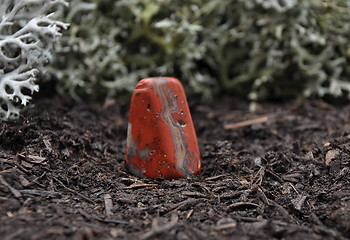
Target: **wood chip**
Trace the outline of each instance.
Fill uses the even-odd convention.
[[[24,189],[19,191],[23,194],[24,194],[40,196],[49,196],[53,197],[57,196],[61,196],[61,193],[52,191],[48,191],[35,189]]]
[[[178,223],[178,215],[176,214],[172,214],[171,216],[171,220],[167,223],[163,225],[160,225],[159,220],[160,220],[159,218],[155,218],[152,223],[152,227],[150,231],[147,232],[140,236],[140,239],[144,240],[149,239],[155,235],[165,232],[167,232],[174,228]]]
[[[249,185],[250,183],[245,179],[241,179],[243,180],[239,180],[239,183],[242,185]]]
[[[186,196],[197,198],[205,198],[208,196],[204,194],[199,192],[183,191],[182,194]]]
[[[297,197],[297,198],[291,200],[292,203],[295,209],[300,211],[305,202],[305,201],[307,197],[307,196],[300,195],[298,196]]]
[[[23,160],[30,163],[39,164],[43,164],[43,165],[47,164],[46,158],[44,157],[37,156],[33,155],[27,155],[19,153],[18,152],[17,157],[19,160]]]
[[[19,179],[23,187],[27,187],[31,185],[32,183],[26,179],[23,175],[19,175]]]
[[[13,187],[8,183],[6,181],[3,177],[4,176],[0,175],[0,183],[7,187],[16,198],[18,198],[22,196],[21,192],[16,189]]]
[[[52,152],[53,151],[51,143],[49,139],[49,136],[45,136],[43,139],[43,142],[46,148],[49,152]]]
[[[113,205],[112,198],[109,193],[104,195],[105,211],[106,217],[109,218],[113,215],[112,208],[113,210]]]
[[[187,199],[179,203],[175,204],[170,207],[171,209],[175,209],[175,211],[178,210],[186,210],[191,207],[204,200],[206,199],[201,198],[193,199],[195,198],[190,198],[188,199]]]
[[[237,198],[242,194],[239,192],[225,192],[220,195],[219,196],[220,199],[230,199]]]
[[[128,225],[130,223],[128,222],[123,220],[115,219],[103,219],[99,217],[93,216],[90,215],[83,211],[84,210],[78,209],[76,212],[83,216],[85,218],[89,220],[94,220],[104,223],[122,224]]]
[[[264,117],[254,118],[256,119],[251,119],[235,123],[225,124],[224,127],[225,130],[229,130],[239,128],[253,125],[258,124],[264,123],[268,121],[269,120],[268,116],[262,116]]]
[[[338,156],[339,152],[337,149],[332,149],[334,150],[330,150],[326,153],[325,160],[325,164],[328,166],[332,160]]]

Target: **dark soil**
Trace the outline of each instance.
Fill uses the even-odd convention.
[[[129,103],[109,100],[102,104],[76,103],[68,99],[56,97],[37,100],[35,109],[27,113],[17,121],[0,125],[0,239],[191,239],[350,239],[350,105],[337,107],[318,100],[301,103],[264,103],[256,113],[249,113],[248,104],[234,99],[226,98],[207,104],[194,100],[190,104],[201,150],[202,160],[202,173],[194,179],[168,180],[161,179],[153,180],[137,178],[124,171],[125,145]]]

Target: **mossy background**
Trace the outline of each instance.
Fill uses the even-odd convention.
[[[350,85],[350,63],[350,1],[346,0],[120,0],[73,0],[68,8],[62,9],[58,16],[71,24],[56,53],[50,72],[52,77],[58,80],[57,90],[64,95],[68,93],[77,99],[99,100],[108,97],[122,97],[130,94],[138,81],[142,78],[156,76],[172,76],[180,79],[189,95],[198,95],[207,100],[224,93],[241,97],[254,101],[269,99],[282,99],[331,96],[349,99]]]

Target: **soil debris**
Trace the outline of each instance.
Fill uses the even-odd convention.
[[[128,174],[124,169],[125,147],[129,102],[107,100],[104,104],[94,103],[77,103],[69,99],[54,97],[37,100],[35,108],[15,122],[2,123],[0,127],[0,222],[0,233],[3,239],[311,239],[350,239],[350,105],[332,106],[319,100],[315,101],[280,103],[262,103],[262,108],[255,113],[249,112],[249,104],[229,97],[224,97],[211,103],[205,103],[195,99],[189,101],[201,151],[203,172],[195,178],[174,180],[154,179],[141,179]]]

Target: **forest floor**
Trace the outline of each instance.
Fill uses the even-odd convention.
[[[262,103],[258,112],[250,113],[248,103],[227,97],[209,103],[193,100],[189,102],[202,156],[202,173],[193,179],[168,180],[161,179],[151,180],[134,177],[125,171],[124,165],[129,103],[108,100],[104,103],[79,103],[58,97],[35,100],[35,108],[24,114],[18,121],[0,124],[0,239],[76,239],[81,240],[104,239],[179,239],[183,240],[206,239],[350,239],[350,105],[334,106],[320,100],[283,103]]]

